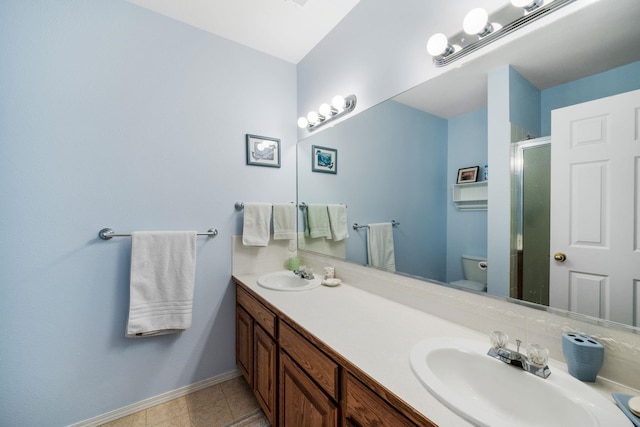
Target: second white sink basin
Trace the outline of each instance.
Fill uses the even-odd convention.
[[[292,271],[285,270],[271,273],[263,275],[258,278],[258,285],[269,289],[281,291],[301,291],[313,289],[321,285],[322,279],[317,275],[312,279],[303,279],[296,275]]]
[[[423,384],[437,399],[464,418],[479,426],[567,427],[572,426],[632,426],[630,422],[611,401],[565,372],[552,368],[552,374],[546,380],[485,355],[491,345],[480,341],[451,338],[431,338],[417,343],[411,351],[411,365],[414,372]]]

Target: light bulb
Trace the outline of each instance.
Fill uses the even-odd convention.
[[[332,115],[332,110],[331,106],[325,103],[324,102],[321,106],[320,104],[319,110],[320,114],[326,117],[328,117]]]
[[[318,123],[319,121],[319,116],[317,112],[313,111],[312,111],[308,113],[307,118],[308,122],[313,125]]]
[[[442,33],[437,33],[432,35],[429,39],[427,43],[427,52],[432,56],[436,56],[445,54],[450,48],[447,37]]]
[[[345,98],[339,95],[337,95],[333,97],[332,102],[333,107],[337,109],[339,111],[343,110],[345,106]]]
[[[299,117],[297,122],[298,126],[298,127],[303,128],[303,129],[307,127],[309,123],[307,119],[308,118],[303,117]]]
[[[488,25],[488,14],[486,10],[482,8],[476,8],[468,12],[464,19],[463,24],[463,29],[467,34],[474,35],[485,35],[491,31]]]
[[[516,7],[522,8],[526,10],[526,11],[530,11],[542,5],[543,1],[544,0],[511,0],[511,4]]]

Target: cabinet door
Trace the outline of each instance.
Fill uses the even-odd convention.
[[[253,320],[251,317],[241,306],[237,305],[236,308],[236,363],[242,374],[249,384],[251,386],[253,386]]]
[[[280,351],[280,384],[279,427],[334,427],[338,425],[338,412],[337,405],[306,375],[286,353]]]
[[[398,412],[390,405],[375,394],[349,374],[346,378],[345,385],[346,389],[345,420],[345,425],[349,427],[389,426],[390,427],[415,427],[415,425]]]
[[[273,426],[275,423],[276,396],[277,394],[276,384],[277,364],[277,349],[275,341],[258,325],[254,325],[254,362],[253,369],[254,373],[253,384],[255,394],[265,414]]]

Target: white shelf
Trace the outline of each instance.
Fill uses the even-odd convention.
[[[452,199],[456,206],[460,210],[487,210],[488,202],[488,181],[481,181],[479,182],[461,184],[454,184],[452,191]]]

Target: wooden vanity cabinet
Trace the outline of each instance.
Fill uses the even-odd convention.
[[[252,388],[257,399],[270,423],[276,426],[277,394],[277,344],[275,339],[276,333],[276,317],[273,312],[252,297],[240,287],[236,287],[236,362],[241,372]]]
[[[251,386],[272,427],[436,427],[430,421],[364,374],[359,369],[287,317],[238,282],[236,289],[237,300],[236,311],[236,361],[240,370]]]

